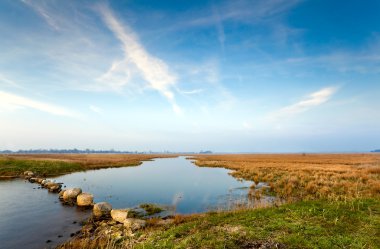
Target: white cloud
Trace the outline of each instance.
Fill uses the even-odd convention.
[[[154,89],[161,93],[171,104],[175,113],[181,113],[181,109],[176,103],[174,94],[171,88],[176,84],[176,76],[170,71],[168,66],[164,61],[149,54],[140,43],[137,36],[129,26],[121,24],[115,17],[109,8],[100,5],[99,10],[104,21],[107,26],[123,44],[123,49],[125,58],[124,60],[133,64],[138,70],[144,80],[148,83],[150,88]],[[111,75],[116,71],[120,71],[120,68],[113,64],[111,68],[107,73],[107,77],[115,77]],[[128,81],[128,77],[125,78],[125,81],[121,81],[119,76],[119,81],[121,85],[125,85]],[[124,70],[128,71],[127,66]]]
[[[75,118],[80,116],[78,114],[63,107],[40,101],[37,101],[32,99],[9,93],[2,91],[0,91],[0,106],[7,107],[8,110],[15,110],[19,108],[24,108],[22,107],[30,108],[49,113],[54,115],[70,117]]]
[[[328,101],[331,97],[337,90],[337,87],[326,87],[309,95],[304,99],[294,104],[287,106],[283,108],[278,111],[271,114],[270,117],[275,118],[285,117],[293,115],[304,112],[312,108],[320,105]]]

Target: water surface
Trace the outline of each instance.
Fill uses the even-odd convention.
[[[92,193],[95,197],[95,202],[106,201],[110,203],[115,208],[124,208],[136,206],[142,203],[154,203],[164,205],[172,205],[176,207],[176,212],[184,214],[187,213],[204,212],[210,209],[221,208],[225,208],[232,205],[238,201],[247,199],[247,188],[253,183],[249,181],[239,181],[228,174],[229,170],[222,168],[218,168],[198,167],[184,157],[168,158],[144,162],[141,166],[133,167],[113,168],[75,173],[56,178],[56,180],[64,183],[68,187],[81,187],[83,191]]]

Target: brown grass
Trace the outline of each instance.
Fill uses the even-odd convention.
[[[13,154],[15,155],[0,156],[3,157],[26,160],[33,160],[56,161],[61,161],[77,163],[92,168],[107,166],[122,166],[126,164],[138,164],[144,161],[151,160],[155,158],[165,158],[174,157],[177,155],[157,154]]]
[[[232,175],[236,177],[259,182],[268,182],[273,192],[280,197],[289,200],[304,200],[324,198],[334,200],[340,200],[364,197],[380,197],[380,154],[374,153],[372,154],[261,154],[219,155],[198,155],[193,157],[196,165],[210,167],[223,167],[235,170]]]

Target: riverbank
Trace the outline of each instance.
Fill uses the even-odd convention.
[[[152,160],[155,158],[165,158],[174,157],[177,155],[152,154],[146,155],[148,154],[31,154],[13,154],[11,155],[0,155],[0,179],[9,179],[19,177],[24,171],[32,171],[40,176],[50,177],[81,171],[95,169],[117,167],[138,166],[144,161]]]
[[[325,200],[305,201],[274,207],[250,210],[240,210],[229,212],[210,213],[198,215],[180,216],[175,216],[172,224],[157,225],[154,220],[148,220],[146,228],[133,234],[128,234],[122,225],[117,225],[112,222],[108,222],[87,224],[75,238],[59,247],[63,249],[74,248],[216,248],[377,248],[380,243],[380,199],[362,199],[353,201],[339,201],[333,202]],[[89,236],[88,230],[97,231]]]

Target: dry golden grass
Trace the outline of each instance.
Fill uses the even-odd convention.
[[[289,200],[303,200],[324,198],[334,200],[340,200],[364,197],[380,197],[380,154],[375,153],[371,154],[251,154],[229,155],[198,155],[193,157],[197,166],[218,167],[223,167],[235,170],[232,174],[236,177],[238,177],[257,182],[268,182],[273,192],[280,197]]]

